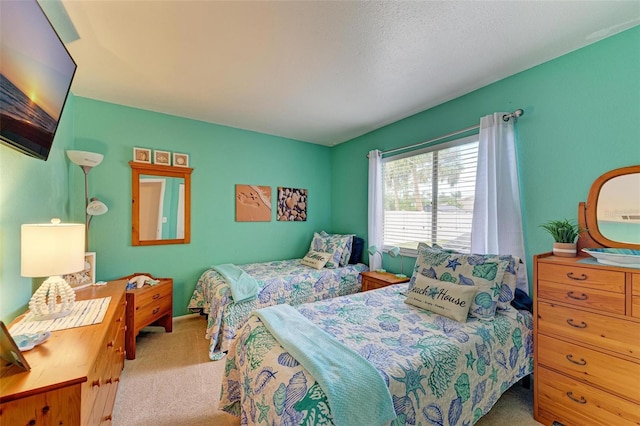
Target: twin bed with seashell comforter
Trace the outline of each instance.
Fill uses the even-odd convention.
[[[359,273],[368,270],[366,265],[358,263],[332,269],[315,269],[301,264],[301,258],[241,265],[242,270],[254,277],[259,285],[257,298],[236,303],[233,299],[229,282],[217,271],[211,268],[202,274],[192,295],[188,308],[194,312],[201,312],[208,315],[206,337],[210,340],[209,355],[212,360],[220,359],[229,348],[229,344],[236,336],[239,330],[249,318],[252,311],[277,304],[301,304],[359,292],[361,288]]]
[[[471,425],[490,410],[501,394],[519,380],[533,371],[532,315],[527,311],[510,310],[496,313],[492,320],[471,318],[464,324],[405,303],[406,283],[380,289],[298,306],[297,310],[322,330],[359,354],[376,368],[388,387],[396,417],[391,425]],[[332,410],[332,404],[314,376],[283,348],[257,316],[252,316],[229,349],[224,372],[220,409],[240,417],[241,424],[312,425],[337,425]],[[355,391],[347,403],[356,409],[362,402]]]

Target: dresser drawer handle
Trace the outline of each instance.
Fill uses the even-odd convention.
[[[582,293],[578,296],[574,295],[577,294],[572,291],[569,291],[567,294],[568,297],[575,300],[587,300],[588,298],[588,296],[584,293]]]
[[[154,300],[158,300],[156,299],[160,298],[160,295],[161,294],[158,293],[154,294],[153,299]]]
[[[585,274],[581,273],[579,277],[578,276],[574,276],[573,272],[568,272],[567,275],[567,277],[573,280],[583,281],[587,279],[587,277]]]
[[[587,326],[587,324],[586,323],[582,321],[578,324],[574,323],[572,318],[566,320],[566,322],[571,326],[577,328],[586,328]]]
[[[574,360],[572,354],[568,354],[567,356],[566,354],[566,359],[570,362],[575,364],[578,365],[584,366],[588,362],[582,358],[581,357],[579,361]]]
[[[574,398],[572,391],[570,391],[566,392],[566,394],[570,399],[576,402],[581,404],[585,404],[587,403],[586,399],[582,396],[581,395],[579,399],[575,397]]]
[[[157,314],[160,310],[160,308],[155,308],[157,309],[154,309],[152,313],[153,315]]]

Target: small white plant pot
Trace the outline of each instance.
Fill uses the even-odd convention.
[[[560,257],[577,257],[577,243],[562,243],[554,242],[553,247],[553,255]]]

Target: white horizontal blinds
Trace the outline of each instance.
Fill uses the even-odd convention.
[[[416,249],[418,242],[436,243],[444,247],[465,252],[470,252],[471,226],[474,200],[478,145],[478,136],[474,136],[383,159],[384,212],[383,235],[385,246],[398,246],[408,249]]]

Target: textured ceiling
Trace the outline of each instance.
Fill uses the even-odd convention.
[[[79,38],[66,44],[79,67],[71,91],[79,96],[331,146],[416,113],[639,24],[640,1],[522,1],[334,2],[148,1],[83,1],[61,0]]]

